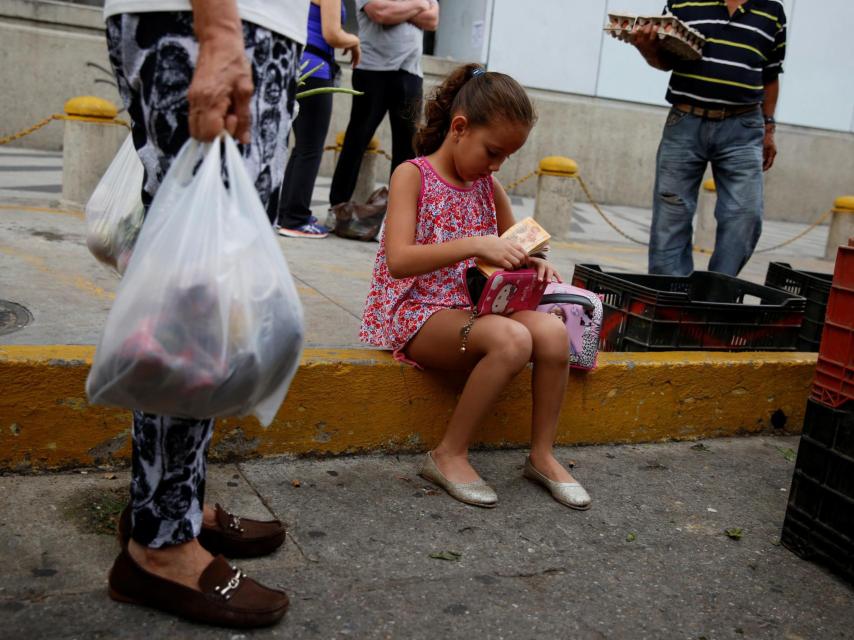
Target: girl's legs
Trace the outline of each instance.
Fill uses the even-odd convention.
[[[533,346],[532,405],[532,437],[530,458],[535,468],[552,480],[558,482],[572,482],[573,478],[554,456],[553,447],[557,431],[557,425],[567,385],[569,369],[569,350],[568,337],[563,322],[554,316],[534,311],[524,311],[513,314],[512,319],[524,325],[531,334]]]
[[[469,318],[469,312],[461,310],[444,310],[436,313],[426,322],[406,348],[407,356],[427,368],[446,370],[471,370],[459,401],[452,415],[442,439],[432,453],[435,462],[442,474],[451,482],[462,483],[477,481],[480,477],[467,461],[468,448],[475,430],[511,379],[530,361],[532,352],[532,339],[530,331],[520,322],[497,315],[490,315],[477,319],[469,335],[466,353],[460,353],[461,330]]]

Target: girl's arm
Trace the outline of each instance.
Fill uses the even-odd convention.
[[[421,188],[421,175],[419,169],[409,162],[404,162],[395,169],[391,180],[385,228],[385,244],[389,271],[393,278],[404,278],[428,273],[472,257],[478,257],[506,269],[516,268],[523,263],[526,257],[520,246],[496,236],[476,236],[452,240],[438,244],[416,244],[415,239],[418,201]]]
[[[510,200],[508,196],[499,182],[493,178],[493,184],[496,213],[499,235],[503,233],[515,223]],[[545,258],[537,257],[526,257],[525,263],[530,267],[536,269],[539,280],[549,282],[555,279],[561,281],[560,277],[554,268]]]
[[[360,41],[358,36],[349,33],[342,28],[341,19],[341,6],[342,0],[320,0],[322,35],[324,40],[332,47],[346,49],[359,45]]]

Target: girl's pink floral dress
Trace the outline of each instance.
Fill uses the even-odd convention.
[[[466,269],[474,264],[471,258],[426,274],[395,280],[389,273],[386,261],[385,237],[383,233],[374,267],[371,288],[366,301],[359,337],[361,341],[375,346],[393,349],[396,359],[405,360],[401,352],[431,315],[442,309],[469,309],[470,303],[464,282]],[[421,189],[417,209],[416,244],[436,244],[467,237],[498,234],[492,177],[479,178],[468,188],[460,188],[449,184],[439,176],[426,158],[420,157],[409,161],[420,169],[421,175]]]

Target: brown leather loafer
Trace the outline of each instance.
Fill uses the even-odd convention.
[[[155,608],[196,622],[229,627],[248,628],[268,626],[277,622],[285,615],[289,602],[287,595],[281,591],[268,588],[249,578],[240,570],[230,565],[224,557],[218,556],[210,563],[199,578],[200,592],[149,572],[136,563],[126,550],[122,550],[116,559],[109,575],[109,595],[113,600]]]
[[[276,550],[285,540],[286,530],[279,520],[261,521],[236,516],[225,511],[219,504],[215,504],[216,526],[203,525],[198,540],[203,547],[214,555],[220,554],[233,558],[249,558],[267,555]],[[131,532],[131,521],[130,506],[127,506],[120,515],[118,525],[118,535],[122,548],[126,548]]]

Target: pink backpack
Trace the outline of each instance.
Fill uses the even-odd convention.
[[[602,301],[599,296],[589,291],[568,284],[552,282],[548,285],[537,309],[539,311],[556,315],[565,322],[570,344],[570,367],[592,371],[597,365],[599,338],[603,313]]]

